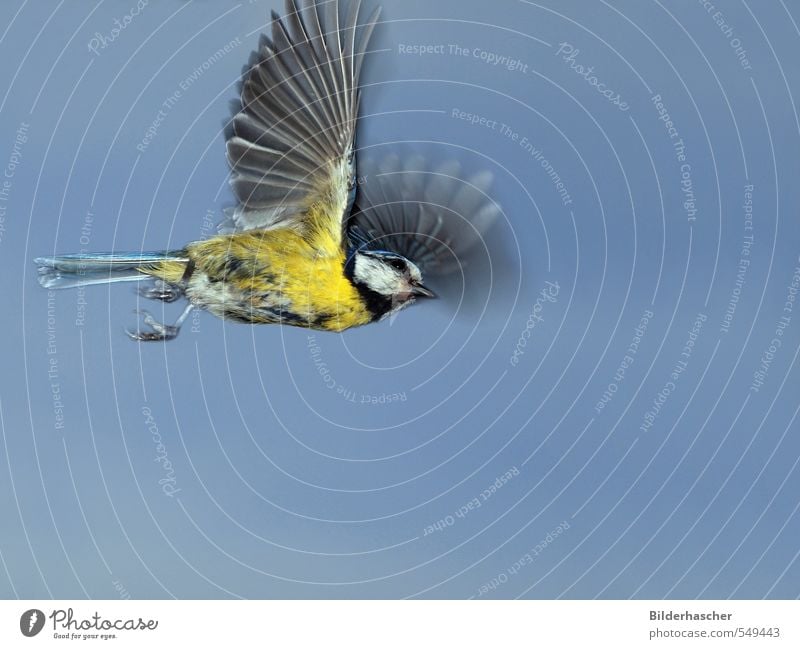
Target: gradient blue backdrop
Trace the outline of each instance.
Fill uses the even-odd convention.
[[[137,297],[128,285],[49,295],[37,285],[33,257],[58,251],[170,248],[207,235],[231,201],[221,128],[240,73],[276,2],[152,1],[131,16],[136,0],[85,2],[3,2],[0,85],[0,255],[2,270],[0,421],[0,597],[269,598],[629,598],[796,598],[800,589],[798,495],[800,306],[788,300],[800,260],[799,8],[791,2],[699,2],[386,1],[364,74],[362,148],[373,154],[420,151],[435,160],[457,157],[468,171],[491,169],[504,219],[487,239],[489,253],[463,307],[444,300],[412,308],[393,321],[337,335],[228,324],[202,313],[169,345],[137,345],[123,331],[136,324]],[[659,96],[675,130],[672,137],[656,103]],[[743,207],[752,184],[752,220]],[[669,377],[680,360],[687,363],[676,381]]]

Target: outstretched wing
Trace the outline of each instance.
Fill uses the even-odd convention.
[[[359,166],[364,183],[360,184],[356,206],[348,223],[356,236],[369,239],[369,245],[397,252],[415,263],[427,274],[446,274],[457,270],[468,263],[469,254],[481,240],[484,234],[500,215],[500,208],[487,194],[493,179],[491,172],[485,171],[463,178],[459,161],[452,160],[433,166],[427,164],[422,156],[412,156],[402,161],[396,156],[390,156],[380,161],[366,160]]]
[[[227,231],[279,227],[292,227],[317,232],[321,229],[335,241],[341,242],[344,216],[349,213],[355,193],[354,140],[359,99],[358,79],[368,41],[380,9],[359,26],[360,0],[352,0],[344,23],[340,22],[338,0],[286,0],[286,15],[282,20],[273,11],[272,38],[264,37],[257,61],[245,75],[241,97],[242,108],[232,121],[232,134],[227,143],[227,155],[232,168],[231,185],[240,204],[228,213]]]

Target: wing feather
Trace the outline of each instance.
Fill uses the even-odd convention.
[[[227,155],[231,168],[231,185],[240,204],[228,212],[229,218],[222,228],[226,231],[260,228],[306,226],[310,206],[325,201],[330,223],[325,225],[341,240],[344,220],[351,208],[351,189],[355,181],[354,141],[359,100],[358,83],[365,52],[379,13],[379,9],[360,25],[361,1],[350,2],[345,20],[340,20],[339,0],[286,0],[285,18],[273,13],[271,38],[264,37],[256,61],[245,74],[241,96],[241,109],[234,118],[227,146]],[[318,217],[321,210],[312,210]]]
[[[471,251],[501,214],[500,207],[487,195],[493,180],[491,172],[485,171],[465,176],[458,160],[450,160],[437,165],[430,165],[419,155],[408,156],[403,160],[393,154],[379,161],[366,159],[360,167],[366,181],[360,187],[356,206],[349,224],[377,246],[399,253],[418,264],[425,273],[446,274],[455,271],[468,262]]]

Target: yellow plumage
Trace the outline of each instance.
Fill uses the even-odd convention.
[[[219,316],[255,323],[279,322],[338,331],[369,323],[373,319],[358,291],[344,273],[345,255],[342,243],[341,198],[347,192],[340,190],[319,192],[326,200],[315,200],[304,216],[296,221],[300,226],[263,230],[253,230],[218,236],[188,245],[185,250],[192,266],[186,293],[191,299]],[[185,277],[187,262],[165,261],[143,267],[138,270],[171,284],[179,284]],[[215,293],[208,288],[218,284],[220,289]]]

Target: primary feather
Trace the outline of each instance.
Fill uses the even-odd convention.
[[[340,246],[344,220],[351,208],[355,183],[354,143],[359,100],[358,87],[362,59],[380,10],[376,9],[363,25],[359,24],[360,0],[352,2],[344,24],[340,21],[338,0],[299,4],[294,0],[287,0],[284,20],[273,13],[272,39],[264,39],[259,58],[246,75],[241,96],[242,110],[233,118],[233,136],[228,140],[227,153],[232,169],[231,184],[240,204],[230,212],[227,230],[239,231],[289,226],[314,235],[326,229]]]

